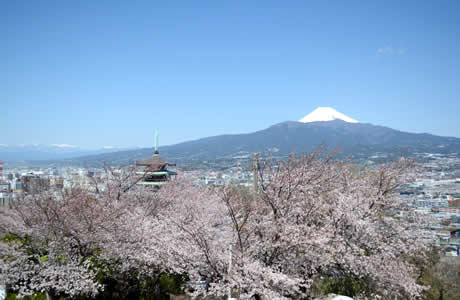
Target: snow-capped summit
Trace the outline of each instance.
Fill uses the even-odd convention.
[[[303,118],[298,121],[304,123],[305,123],[321,121],[330,121],[338,119],[346,122],[353,123],[359,123],[358,121],[351,118],[339,112],[332,108],[328,107],[319,107]]]

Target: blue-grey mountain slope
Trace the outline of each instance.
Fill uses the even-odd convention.
[[[104,154],[110,153],[115,151],[119,151],[122,149],[111,148],[113,147],[97,149],[85,149],[80,147],[68,145],[22,145],[18,146],[8,145],[0,145],[0,160],[10,162],[44,160],[55,160],[66,159],[89,155]]]
[[[401,154],[410,154],[416,152],[443,153],[460,153],[460,138],[435,136],[431,134],[417,134],[399,131],[386,127],[362,123],[352,123],[339,120],[337,120],[304,123],[290,121],[277,124],[265,129],[252,133],[214,136],[181,143],[175,145],[160,147],[161,156],[173,159],[195,159],[199,160],[214,159],[239,155],[243,153],[268,152],[278,155],[285,155],[294,152],[299,154],[313,151],[320,145],[325,145],[332,148],[339,146],[343,149],[343,153],[347,154],[385,152],[393,152]],[[77,160],[89,162],[97,161],[110,163],[112,162],[129,163],[152,155],[153,150],[149,148],[82,157]]]

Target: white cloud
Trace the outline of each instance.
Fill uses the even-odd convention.
[[[376,53],[379,55],[383,56],[386,55],[397,55],[401,56],[406,54],[407,50],[404,48],[394,48],[391,46],[387,46],[377,49]]]
[[[377,54],[384,55],[390,55],[394,53],[394,51],[392,47],[388,46],[386,47],[385,47],[377,49]]]
[[[103,146],[103,149],[112,149],[115,147],[111,146]]]
[[[61,148],[73,148],[77,146],[66,144],[51,144],[51,146],[53,146]]]
[[[0,144],[0,147],[8,147],[8,145],[6,144]]]

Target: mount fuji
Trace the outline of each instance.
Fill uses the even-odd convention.
[[[320,107],[298,121],[286,121],[252,133],[213,136],[172,145],[160,147],[160,154],[173,160],[200,160],[225,159],[237,156],[239,157],[257,152],[268,153],[273,156],[287,155],[293,152],[298,154],[312,152],[320,145],[325,145],[331,148],[339,147],[343,149],[343,154],[364,158],[378,152],[401,154],[408,155],[419,152],[452,154],[460,157],[460,138],[452,137],[443,137],[425,133],[419,134],[405,132],[382,126],[359,122],[331,108]],[[77,159],[86,163],[97,162],[102,162],[122,164],[128,164],[152,155],[153,148],[146,148],[136,150],[84,157]]]
[[[325,121],[340,120],[351,123],[359,123],[358,121],[351,118],[339,112],[332,108],[328,107],[319,107],[303,118],[299,120],[299,122],[306,123],[322,121]]]

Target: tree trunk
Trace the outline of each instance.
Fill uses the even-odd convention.
[[[46,297],[46,300],[53,300],[57,299],[54,295],[50,294],[47,290],[45,293]]]
[[[262,300],[262,297],[260,295],[256,294],[254,294],[251,298],[255,300]]]

